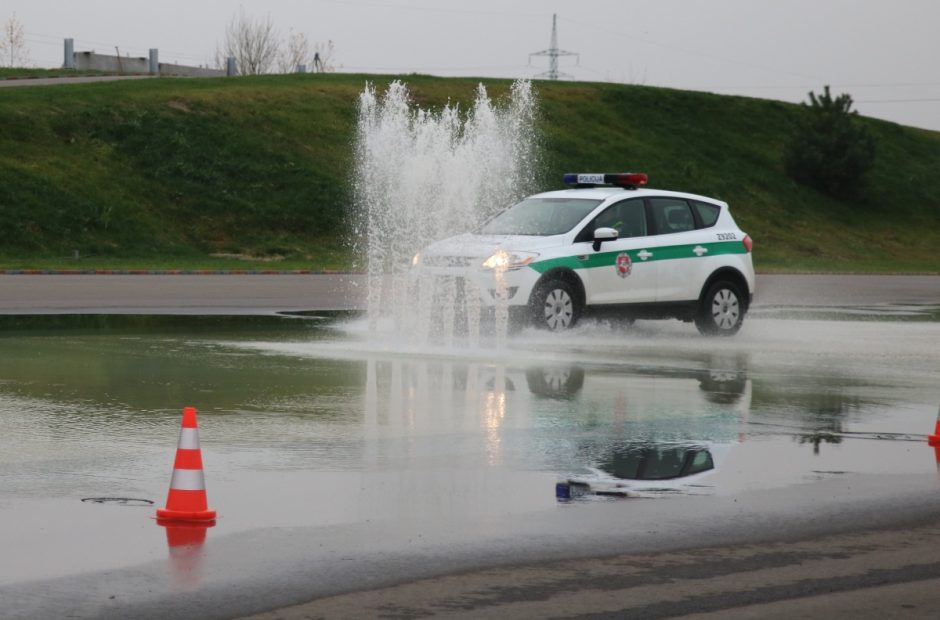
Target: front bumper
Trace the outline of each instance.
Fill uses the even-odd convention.
[[[472,303],[476,298],[482,307],[496,306],[504,303],[509,306],[527,306],[531,292],[541,275],[530,267],[525,267],[497,272],[492,270],[465,268],[461,269],[419,266],[412,269],[410,274],[411,282],[419,288],[428,287],[432,294],[438,294],[442,291],[449,291],[453,286],[455,301]]]

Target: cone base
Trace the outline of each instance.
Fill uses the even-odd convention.
[[[177,511],[166,509],[157,509],[156,514],[158,520],[200,522],[215,520],[217,512],[213,510],[199,511]]]
[[[200,521],[182,521],[170,519],[156,518],[156,522],[158,526],[175,528],[175,530],[198,531],[204,531],[215,526],[217,521],[215,519]]]

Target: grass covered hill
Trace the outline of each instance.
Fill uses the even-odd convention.
[[[64,86],[0,88],[0,267],[256,268],[262,259],[277,259],[277,268],[359,268],[343,244],[352,197],[349,184],[357,98],[367,79],[382,89],[393,77],[323,74],[220,79],[155,79]],[[877,162],[857,200],[840,202],[790,180],[783,172],[783,150],[801,107],[785,103],[647,87],[594,83],[538,82],[539,126],[544,165],[537,173],[545,189],[558,188],[563,171],[648,171],[651,186],[702,193],[728,201],[739,224],[755,239],[755,258],[760,269],[940,272],[940,134],[862,118],[877,140]],[[440,105],[451,99],[468,108],[479,79],[403,77],[420,105]],[[508,91],[509,81],[484,80],[492,97]],[[229,255],[255,257],[256,263],[232,260]]]

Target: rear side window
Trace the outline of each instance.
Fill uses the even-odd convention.
[[[716,222],[720,213],[720,208],[716,205],[699,202],[692,202],[693,206],[704,228],[713,226]]]
[[[696,224],[690,206],[685,200],[670,198],[651,198],[650,203],[657,232],[661,234],[667,234],[694,230]]]

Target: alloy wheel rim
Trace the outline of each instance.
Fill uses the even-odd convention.
[[[734,292],[728,289],[720,289],[713,298],[711,312],[714,323],[719,330],[728,330],[734,328],[738,322],[740,315],[740,307],[738,299]]]
[[[573,303],[571,298],[566,291],[559,289],[554,289],[547,294],[545,302],[544,315],[546,323],[550,329],[554,330],[567,328],[571,323],[573,315]]]

